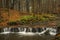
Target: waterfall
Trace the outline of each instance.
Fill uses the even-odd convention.
[[[49,31],[50,31],[49,34],[52,35],[56,35],[57,34],[57,30],[53,28],[50,28]]]
[[[22,29],[24,30],[17,33],[20,35],[26,35],[24,36],[28,35],[31,36],[37,34],[32,32],[32,28],[23,28],[18,30],[22,30]]]
[[[26,34],[26,28],[19,28],[19,30],[18,34],[22,34],[20,35],[25,34]]]
[[[20,28],[18,28],[19,32],[21,31]]]
[[[24,28],[24,32],[26,32],[26,30],[28,29]]]
[[[0,34],[4,34],[15,33],[22,35],[37,35],[35,34],[41,35],[47,33],[48,30],[48,36],[49,34],[54,36],[55,35],[57,34],[57,29],[55,28],[27,28],[19,27],[17,28],[4,28],[0,29],[1,33],[0,31]]]
[[[28,28],[30,29],[30,32],[32,32],[32,28]]]
[[[42,28],[41,32],[37,33],[40,35],[44,34],[45,32],[49,30],[50,29],[44,28]]]
[[[19,32],[18,33],[22,35],[33,35],[37,34],[40,35],[45,34],[48,30],[49,32],[49,34],[52,35],[56,35],[56,29],[52,28],[18,28]]]
[[[7,29],[9,28],[3,28],[3,32],[0,33],[1,34],[7,34],[11,32]]]
[[[32,28],[26,28],[26,32],[32,32]]]

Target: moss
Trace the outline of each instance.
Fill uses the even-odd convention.
[[[19,17],[21,18],[15,21],[10,20],[9,22],[12,23],[13,22],[17,22],[18,20],[19,24],[25,24],[23,25],[28,24],[34,23],[33,24],[35,23],[42,22],[44,23],[50,21],[55,20],[55,17],[57,16],[50,14],[51,15],[47,14],[41,14],[37,15],[26,15]]]
[[[27,24],[31,22],[32,23],[40,21],[45,22],[46,21],[50,21],[54,20],[56,16],[55,15],[43,14],[44,15],[40,14],[42,15],[26,15],[21,17],[19,21],[24,24]]]

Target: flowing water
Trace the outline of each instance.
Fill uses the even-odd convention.
[[[51,40],[49,39],[54,38],[54,36],[58,33],[56,31],[58,30],[55,28],[27,28],[19,27],[17,28],[0,28],[0,39],[3,40]]]
[[[27,35],[32,34],[30,35],[35,34],[36,34],[40,35],[46,33],[48,30],[49,32],[49,34],[52,35],[56,35],[57,33],[57,29],[55,28],[28,28],[19,27],[15,28],[4,28],[0,29],[1,33],[0,31],[0,34],[7,34],[11,33],[15,33],[19,34],[17,33]]]

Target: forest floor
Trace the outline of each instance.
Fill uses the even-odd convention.
[[[30,15],[29,13],[23,13],[15,10],[10,10],[10,9],[8,10],[8,9],[0,9],[0,13],[1,15],[0,15],[0,19],[3,19],[3,20],[0,20],[0,27],[5,27],[5,26],[9,26],[10,27],[9,25],[7,25],[7,22],[12,20],[12,21],[15,21],[20,18],[21,16],[24,16],[24,15]],[[49,24],[59,24],[58,26],[60,25],[60,14],[58,14],[58,19],[56,21],[53,21],[51,22],[51,21],[49,21]],[[47,26],[48,23],[47,22],[43,23],[43,24],[45,24],[45,25],[39,25],[39,24],[42,24],[42,23],[37,23],[38,25],[33,26],[33,27],[36,27],[37,26],[37,27],[40,27],[41,26],[41,27]],[[32,25],[25,24],[32,27]],[[20,26],[20,25],[14,25],[14,26]],[[34,15],[37,15],[37,13],[35,14]],[[57,14],[55,14],[56,16]],[[1,21],[3,21],[2,23]],[[31,13],[33,15],[32,13]],[[47,23],[47,24],[46,23]],[[24,26],[24,25],[23,25]],[[13,27],[13,26],[12,26]]]

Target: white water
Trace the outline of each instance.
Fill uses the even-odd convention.
[[[47,28],[46,31],[44,28],[42,32],[38,33],[39,35],[43,34],[50,29]]]
[[[29,28],[30,32],[26,32],[26,30],[28,29],[24,28],[24,31],[18,32],[19,35],[25,35],[26,36],[27,35],[32,36],[30,35],[35,35],[37,34],[32,32],[32,28]],[[20,30],[20,29],[19,28],[19,30]]]
[[[7,34],[11,32],[7,29],[9,28],[5,28],[4,27],[3,32],[0,33],[1,34]]]
[[[36,34],[40,35],[45,34],[45,32],[49,31],[49,34],[53,36],[57,34],[56,30],[57,31],[55,28],[41,28],[41,32],[38,32],[37,28],[36,31],[37,32],[32,32],[32,28],[28,28],[30,30],[27,32],[26,33],[27,29],[27,28],[18,28],[19,32],[18,31],[17,34],[22,35],[38,35]],[[6,34],[13,33],[17,33],[15,32],[11,32],[11,30],[10,32],[11,28],[5,28],[4,27],[3,32],[0,33],[1,34]]]
[[[51,31],[49,32],[51,36],[52,35],[56,35],[58,33],[56,31],[58,30],[51,28],[49,30]]]

